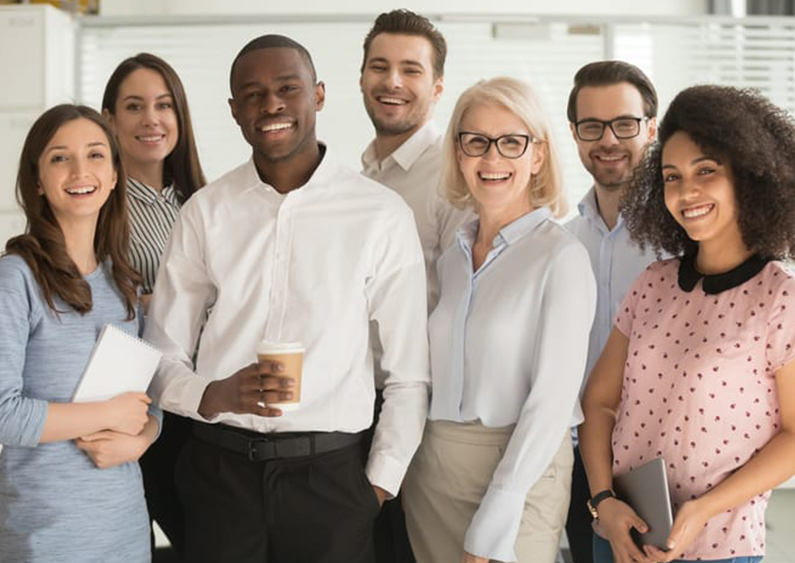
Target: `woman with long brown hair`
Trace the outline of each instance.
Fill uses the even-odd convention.
[[[179,76],[167,62],[150,53],[140,53],[121,62],[109,78],[102,100],[102,111],[118,139],[127,177],[127,189],[131,232],[130,261],[143,278],[142,299],[146,307],[153,290],[161,256],[182,204],[206,182],[199,161],[185,90]],[[174,469],[178,455],[191,429],[186,418],[166,412],[162,433],[158,441],[141,461],[149,511],[165,533],[174,549],[181,553],[183,544],[183,512],[174,483]]]
[[[98,112],[83,106],[61,105],[48,110],[34,123],[24,143],[17,180],[17,196],[28,220],[25,234],[10,239],[0,263],[0,443],[4,446],[0,458],[0,552],[10,560],[22,562],[86,561],[149,560],[147,518],[137,459],[153,441],[158,429],[158,418],[149,411],[149,399],[144,393],[127,393],[106,401],[83,403],[70,402],[99,332],[107,322],[137,336],[142,330],[137,294],[139,278],[127,260],[128,235],[124,173],[114,139]]]

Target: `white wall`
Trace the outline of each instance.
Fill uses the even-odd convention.
[[[558,0],[554,3],[547,0],[502,0],[490,3],[470,0],[433,0],[400,2],[381,0],[338,0],[331,2],[320,0],[300,0],[292,2],[276,2],[272,0],[235,0],[231,2],[223,2],[216,0],[102,0],[101,5],[101,15],[150,16],[161,15],[296,14],[375,14],[400,7],[411,9],[426,14],[533,14],[574,15],[578,14],[601,15],[690,15],[707,14],[709,0],[667,0],[663,2],[640,2],[636,0]]]

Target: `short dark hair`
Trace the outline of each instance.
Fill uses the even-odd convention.
[[[622,215],[633,238],[640,244],[675,255],[694,255],[699,246],[674,219],[665,207],[662,168],[662,152],[665,145],[676,132],[683,132],[707,154],[728,166],[733,174],[739,228],[744,242],[749,249],[764,257],[783,259],[795,257],[795,124],[793,118],[755,90],[713,85],[702,85],[685,89],[677,95],[669,107],[658,129],[658,140],[649,150],[643,162],[637,169],[624,197]]]
[[[173,184],[179,200],[184,203],[192,194],[206,183],[205,177],[201,167],[186,94],[182,82],[173,67],[161,58],[149,53],[141,53],[121,61],[107,81],[102,100],[102,109],[112,115],[116,114],[120,88],[125,79],[134,71],[143,68],[155,71],[162,77],[172,97],[178,125],[178,137],[176,145],[170,154],[166,156],[163,168],[163,185]]]
[[[629,63],[618,60],[607,60],[589,63],[578,70],[574,78],[574,84],[568,99],[567,116],[570,123],[576,123],[577,119],[576,107],[578,94],[582,88],[589,87],[608,86],[626,82],[634,86],[640,92],[644,105],[644,112],[646,117],[657,117],[658,101],[656,90],[647,75],[637,67]]]
[[[370,46],[376,36],[383,33],[410,35],[424,37],[430,42],[433,52],[433,70],[435,78],[443,77],[447,50],[446,42],[443,36],[428,18],[406,9],[399,9],[388,12],[381,13],[376,19],[372,27],[365,38],[363,46],[363,60],[360,72],[364,71]]]
[[[288,37],[276,34],[268,34],[256,38],[250,41],[242,48],[233,61],[230,71],[230,92],[232,88],[232,82],[235,70],[238,63],[241,58],[250,52],[261,49],[276,48],[286,48],[296,50],[305,61],[309,69],[313,83],[317,81],[317,75],[311,55],[305,47],[296,41]]]

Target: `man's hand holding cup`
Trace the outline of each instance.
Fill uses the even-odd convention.
[[[258,360],[239,370],[226,379],[214,381],[207,386],[198,411],[204,418],[210,419],[223,412],[273,417],[281,416],[283,410],[295,410],[299,405],[300,393],[301,362],[304,350],[300,345],[287,347],[282,343],[261,343],[258,349]],[[273,346],[263,346],[278,344],[276,353]]]

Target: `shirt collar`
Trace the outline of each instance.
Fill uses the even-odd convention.
[[[433,121],[429,120],[407,140],[388,156],[380,162],[377,159],[374,140],[368,145],[361,158],[363,169],[368,170],[373,168],[380,169],[392,161],[398,164],[404,171],[408,171],[430,145],[434,145],[438,140],[441,134]]]
[[[550,210],[546,207],[540,207],[520,217],[504,227],[499,232],[493,243],[494,248],[503,245],[509,245],[513,244],[535,229],[552,216]],[[463,248],[470,250],[477,235],[479,224],[479,219],[475,219],[459,228],[457,232],[457,237]]]
[[[324,143],[320,142],[318,143],[321,153],[321,160],[314,172],[307,182],[292,192],[320,187],[329,186],[332,180],[335,176],[339,166],[334,156]],[[263,181],[260,177],[252,156],[248,161],[244,175],[244,179],[241,187],[248,190],[252,189],[263,188],[282,197],[290,194],[282,194],[271,185]]]
[[[772,258],[763,258],[757,255],[753,255],[732,270],[719,274],[706,275],[697,271],[695,267],[695,256],[685,256],[681,258],[678,273],[678,284],[680,289],[688,293],[692,292],[699,280],[703,279],[702,288],[705,294],[715,295],[738,286],[751,279],[759,273]]]
[[[578,204],[578,211],[581,216],[587,219],[590,223],[601,231],[608,232],[607,227],[599,212],[596,196],[595,187],[592,187]],[[617,221],[613,231],[617,231],[624,227],[623,218],[620,212]]]
[[[127,189],[129,194],[133,197],[146,203],[151,204],[156,203],[160,195],[167,200],[172,202],[176,201],[176,193],[173,185],[164,187],[161,195],[152,187],[131,177],[127,176]]]

